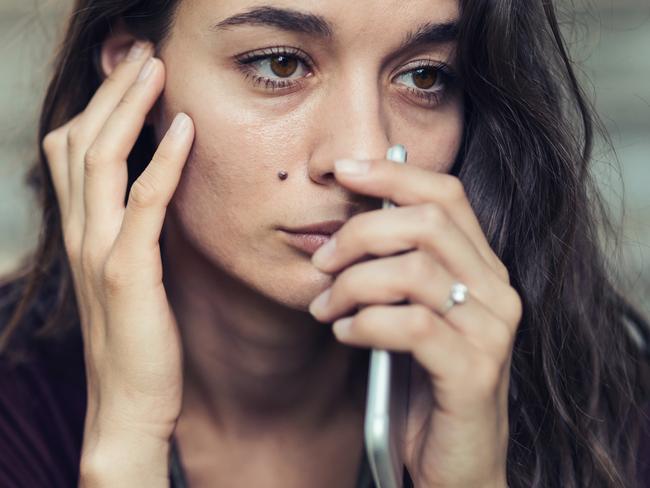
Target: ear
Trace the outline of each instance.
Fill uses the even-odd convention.
[[[115,68],[128,53],[132,44],[138,39],[128,32],[123,20],[119,19],[112,27],[111,30],[105,40],[103,41],[99,55],[99,64],[98,68],[102,71],[98,74],[103,79],[109,76]]]
[[[112,27],[108,35],[101,45],[100,52],[97,61],[100,79],[103,80],[111,74],[116,67],[127,55],[132,45],[138,38],[130,33],[128,31],[123,20],[119,19]],[[145,125],[151,125],[155,119],[158,104],[156,103],[145,119]]]

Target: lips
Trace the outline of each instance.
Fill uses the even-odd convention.
[[[330,235],[338,231],[342,227],[345,222],[341,220],[329,220],[300,227],[290,228],[283,228],[284,232],[289,232],[293,234],[309,234]]]
[[[300,227],[288,228],[282,228],[283,233],[286,238],[288,244],[310,255],[316,252],[317,249],[330,240],[332,234],[338,231],[346,221],[340,220],[328,220]]]
[[[312,234],[314,233],[297,234],[284,231],[288,244],[310,255],[316,252],[316,250],[331,239],[331,234]]]

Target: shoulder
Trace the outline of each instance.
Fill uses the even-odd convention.
[[[75,348],[74,341],[65,346],[43,345],[31,347],[29,358],[17,363],[5,356],[0,356],[0,486],[33,487],[62,487],[77,486],[78,465],[85,412],[85,382],[82,351]]]

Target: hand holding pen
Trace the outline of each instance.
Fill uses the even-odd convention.
[[[353,346],[409,352],[413,355],[413,377],[419,380],[411,385],[405,444],[402,457],[416,487],[506,486],[506,457],[509,437],[507,401],[510,362],[515,333],[522,316],[521,298],[510,284],[506,267],[490,247],[458,178],[421,168],[414,164],[404,165],[385,160],[338,160],[334,175],[342,185],[355,192],[393,201],[397,207],[385,203],[384,208],[355,215],[312,256],[312,263],[323,272],[336,275],[333,285],[312,301],[310,311],[320,322],[333,323],[333,331],[339,341]],[[360,261],[366,255],[375,255],[377,259]]]

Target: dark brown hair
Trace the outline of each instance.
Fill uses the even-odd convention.
[[[613,269],[605,259],[598,235],[601,229],[613,235],[613,228],[589,172],[595,119],[579,85],[558,29],[553,3],[549,0],[461,0],[458,53],[460,77],[466,102],[466,123],[463,146],[452,172],[460,177],[489,241],[508,268],[512,282],[524,301],[524,315],[514,343],[509,402],[510,438],[508,457],[508,480],[510,487],[634,487],[635,483],[638,436],[642,419],[641,405],[646,399],[648,324],[620,292]],[[30,175],[44,211],[39,247],[20,272],[6,281],[2,293],[0,351],[17,358],[25,341],[63,341],[80,328],[69,267],[63,244],[60,215],[43,151]],[[39,139],[83,110],[101,81],[97,67],[99,47],[114,24],[122,21],[135,36],[163,43],[172,24],[177,0],[78,0],[57,57],[41,113]],[[153,152],[152,133],[144,129],[128,161],[131,183]]]

